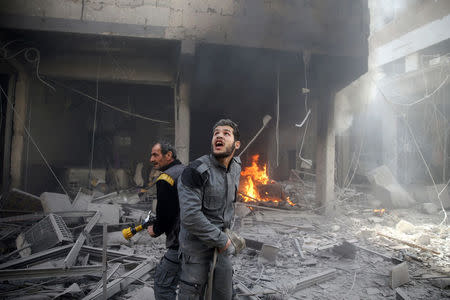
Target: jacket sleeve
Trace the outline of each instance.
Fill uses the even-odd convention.
[[[222,248],[226,245],[228,238],[224,232],[210,222],[202,212],[202,207],[203,189],[204,181],[200,173],[193,168],[193,166],[188,166],[183,172],[180,179],[178,182],[178,191],[180,206],[180,220],[183,227],[191,234],[195,236],[202,241],[209,247],[214,248]]]
[[[156,220],[153,225],[153,230],[156,236],[158,236],[168,231],[172,228],[175,221],[177,217],[178,213],[177,197],[175,187],[171,186],[167,181],[163,180],[159,180],[156,182],[157,192]]]

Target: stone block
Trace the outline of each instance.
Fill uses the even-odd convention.
[[[415,226],[411,223],[404,220],[400,220],[396,225],[396,230],[397,230],[403,233],[409,234],[413,234],[415,231]]]
[[[98,222],[99,223],[115,224],[119,224],[120,214],[120,206],[116,205],[108,204],[103,204],[89,203],[88,206],[88,211],[99,211],[101,212],[101,216]]]
[[[44,192],[40,196],[41,202],[43,209],[46,214],[54,212],[70,211],[73,210],[73,207],[69,197],[68,196],[64,194]]]
[[[274,246],[264,244],[262,247],[261,252],[259,257],[259,261],[262,263],[275,263],[279,250],[279,248]]]
[[[400,286],[409,282],[410,281],[408,269],[408,266],[406,262],[404,262],[400,264],[395,266],[391,269],[390,284],[390,288],[394,289]]]

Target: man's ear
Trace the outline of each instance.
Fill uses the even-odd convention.
[[[167,159],[170,160],[173,156],[173,155],[172,151],[168,151],[166,154]]]
[[[241,144],[240,141],[235,141],[235,149],[239,149]]]

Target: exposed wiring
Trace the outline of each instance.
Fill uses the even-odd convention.
[[[93,101],[95,101],[103,105],[112,109],[123,113],[134,117],[150,121],[168,124],[170,124],[170,122],[151,118],[127,111],[114,106],[103,101],[99,99],[89,95],[81,91],[66,85],[53,79],[52,82],[56,83],[55,84],[72,91],[89,99]]]
[[[277,93],[276,112],[276,165],[278,168],[279,164],[279,124],[280,104],[280,66],[278,62],[277,67]]]
[[[426,168],[428,174],[432,182],[443,212],[444,213],[444,217],[442,221],[439,225],[443,225],[446,222],[447,218],[447,214],[442,201],[440,197],[440,193],[438,190],[436,183],[429,167],[418,144],[417,140],[408,121],[405,116],[402,115],[401,118],[404,122],[411,136],[419,154]],[[386,102],[391,103],[381,89],[376,84],[376,82],[374,82],[375,85],[385,100]]]
[[[354,273],[352,286],[351,287],[349,291],[348,289],[348,291],[343,298],[343,299],[347,299],[348,295],[350,294],[354,287],[356,279],[356,276],[357,272],[355,271]]]
[[[447,81],[449,76],[447,75],[445,79],[442,82],[432,93],[428,94],[422,98],[415,101],[411,103],[401,103],[393,102],[393,101],[386,98],[385,97],[386,101],[392,104],[402,106],[412,106],[422,102],[426,100],[431,97],[445,85]],[[378,86],[377,89],[379,89]]]
[[[3,46],[3,59],[7,60],[12,59],[19,55],[23,53],[25,58],[29,63],[36,64],[36,76],[38,79],[40,81],[54,91],[55,91],[55,88],[47,82],[41,78],[39,71],[41,56],[40,57],[40,52],[37,48],[31,47],[22,49],[10,56],[7,56],[7,53],[6,46],[12,43],[14,41],[12,41]],[[32,54],[34,51],[34,57]]]
[[[88,184],[91,184],[91,180],[93,164],[94,152],[95,138],[95,134],[97,123],[97,113],[98,103],[96,100],[95,104],[94,113],[94,117],[92,133],[91,146],[90,156],[89,171],[88,180]],[[99,95],[99,76],[101,64],[101,57],[100,55],[97,68],[96,87],[96,99],[98,99]]]
[[[14,112],[18,121],[20,121],[20,123],[22,123],[24,130],[37,150],[44,162],[59,185],[66,195],[68,196],[68,194],[66,190],[46,159],[42,152],[26,127],[24,121],[20,116],[15,109],[13,104],[10,100],[8,96],[1,86],[0,85],[0,89],[7,101],[11,108]]]
[[[308,85],[307,66],[308,68],[310,58],[310,54],[305,52],[303,54],[304,76],[305,84],[305,88],[301,91],[305,94],[304,99],[305,109],[306,115],[303,120],[300,124],[295,124],[295,126],[301,128],[306,124],[303,134],[300,147],[299,150],[298,156],[301,161],[304,162],[310,166],[312,166],[311,162],[306,159],[302,157],[302,152],[307,132],[310,120],[311,109],[308,109],[308,98],[309,92]]]

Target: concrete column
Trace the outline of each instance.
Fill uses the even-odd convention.
[[[195,46],[193,41],[183,41],[181,45],[180,61],[179,80],[175,89],[175,145],[180,161],[186,165],[189,161],[190,123],[190,104],[191,84],[193,73]]]
[[[317,141],[316,147],[316,198],[320,207],[323,207],[321,213],[328,215],[332,214],[334,210],[334,202],[335,198],[334,189],[335,153],[335,140],[334,117],[334,96],[328,91],[324,91],[318,101]]]
[[[346,178],[349,173],[350,163],[350,140],[349,129],[338,136],[336,136],[337,150],[337,180],[339,187],[343,188],[346,183],[349,179],[350,178]]]
[[[23,72],[19,72],[17,78],[15,90],[15,109],[13,125],[13,133],[11,149],[11,188],[20,188],[22,181],[23,158],[24,138],[25,131],[24,130],[24,126],[26,118],[26,108],[28,95],[29,83],[29,77]]]

